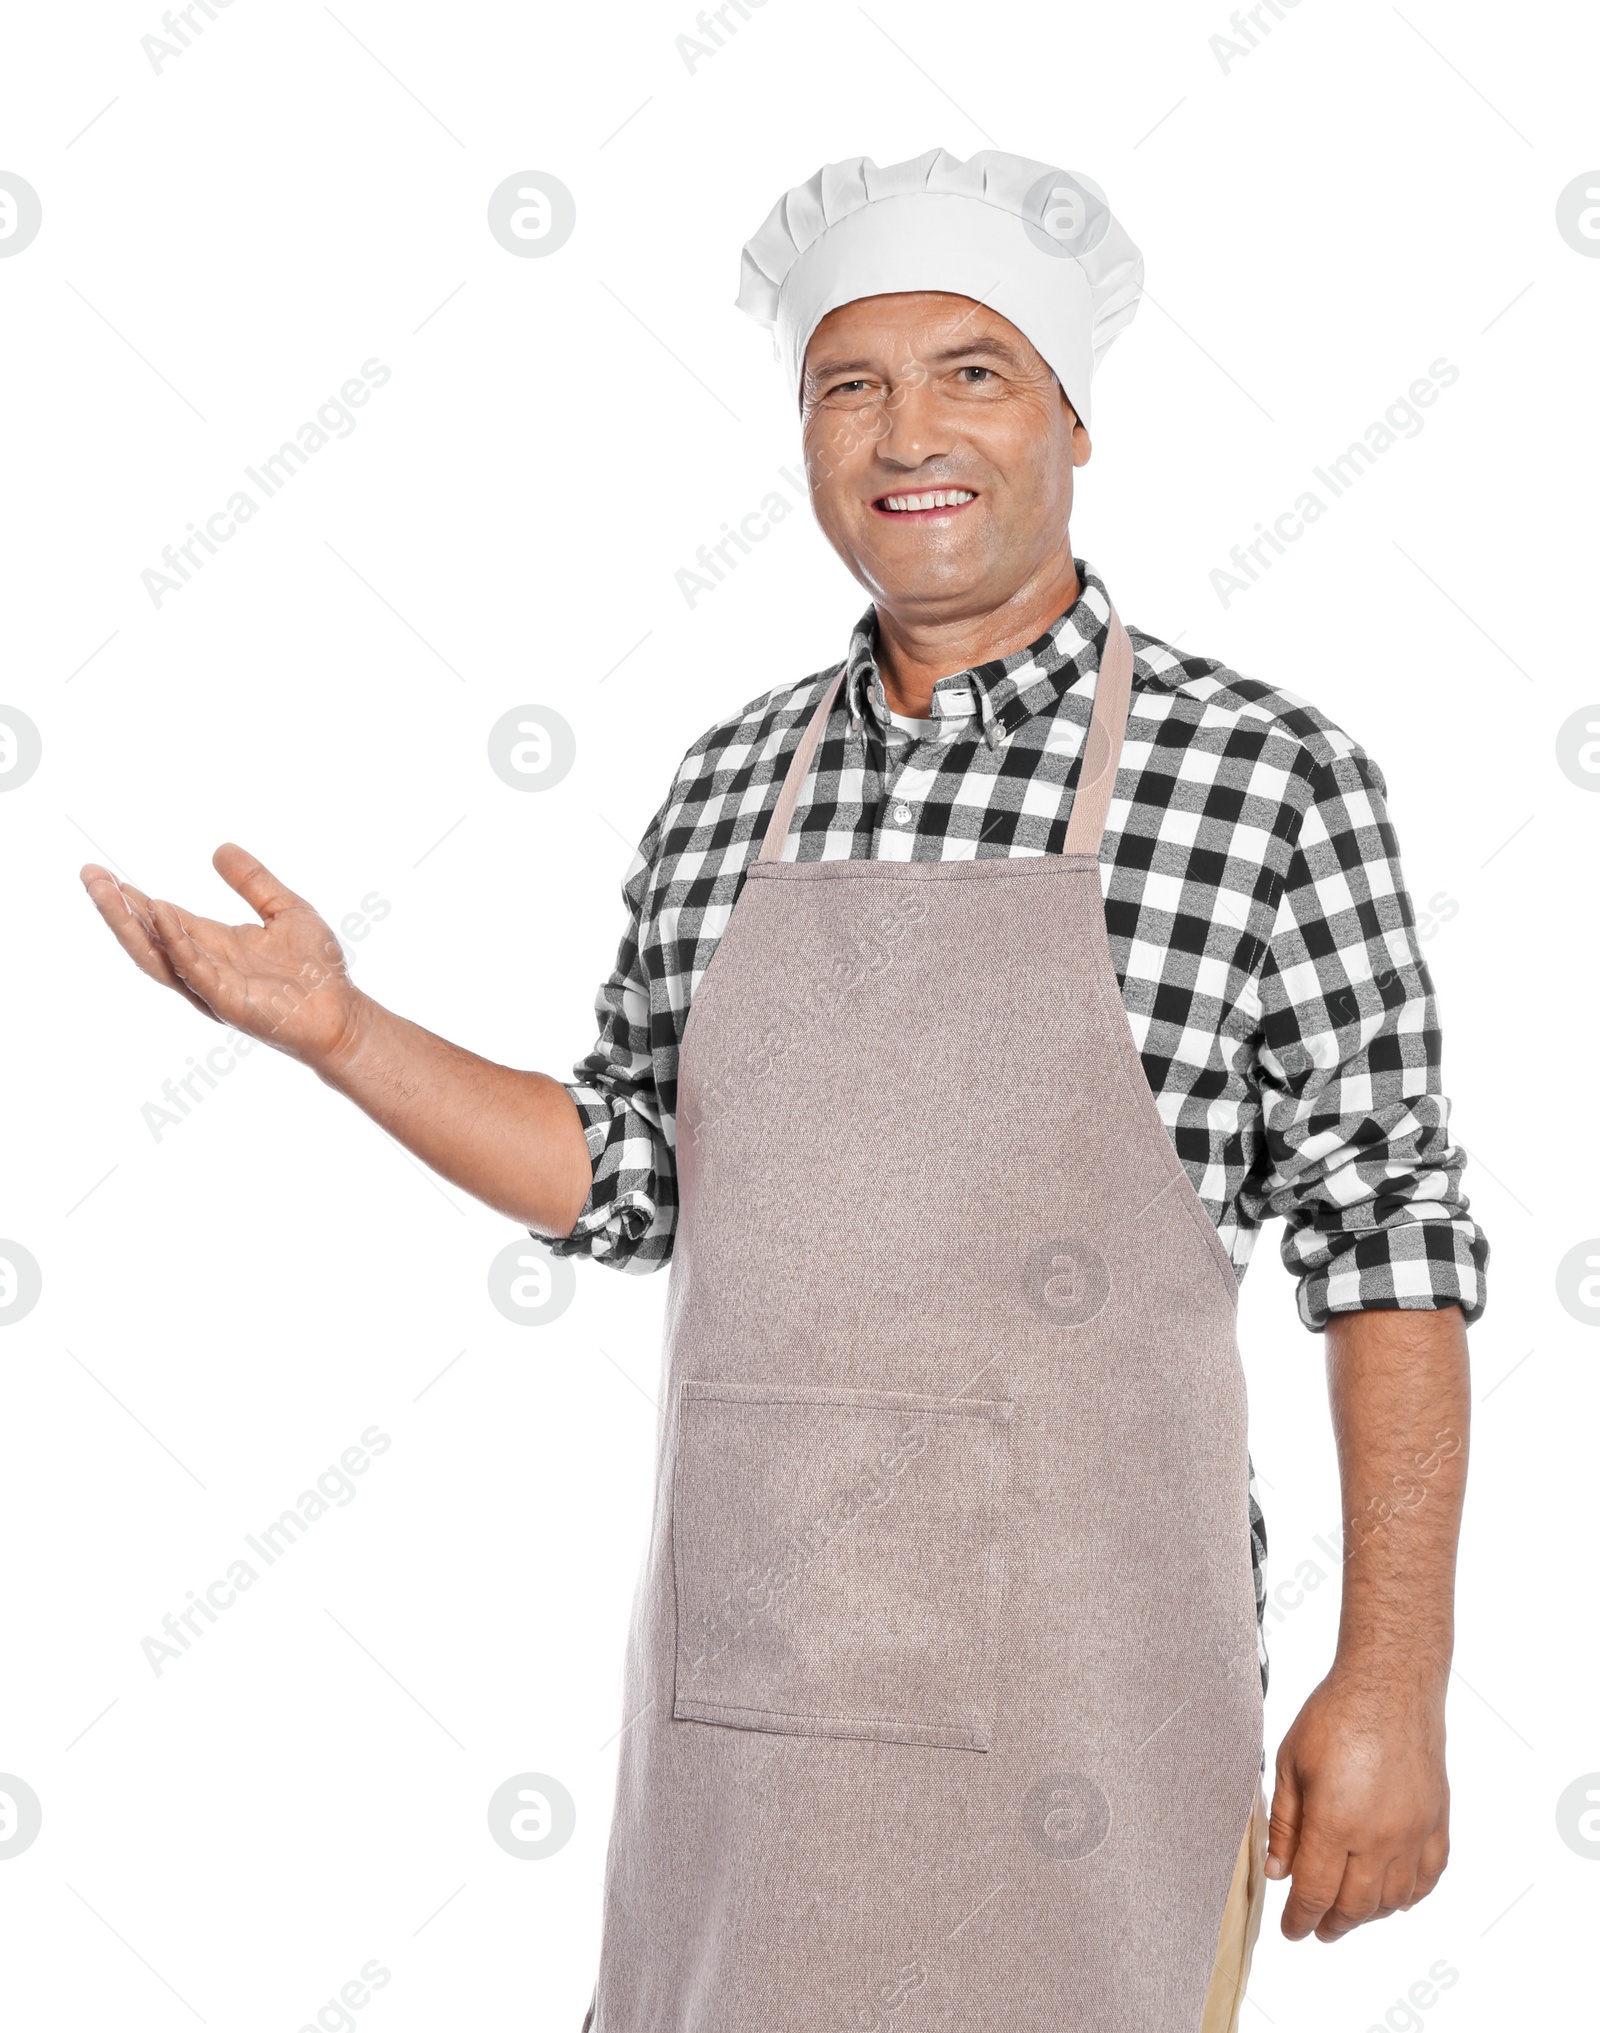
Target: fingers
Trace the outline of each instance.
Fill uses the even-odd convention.
[[[1279,1880],[1291,1874],[1298,1843],[1304,1802],[1292,1766],[1280,1765],[1276,1775],[1269,1821],[1269,1841],[1264,1873],[1268,1880]]]
[[[177,983],[149,910],[149,900],[130,885],[123,885],[109,871],[90,863],[79,874],[94,904],[126,952],[147,973],[171,986]]]
[[[215,960],[227,955],[241,934],[252,940],[259,938],[261,928],[252,926],[233,928],[168,902],[146,898],[143,905],[163,944],[170,946],[170,936],[186,939],[196,950]]]
[[[1314,1927],[1316,1938],[1324,1942],[1336,1941],[1357,1927],[1384,1914],[1382,1896],[1388,1868],[1386,1861],[1348,1854],[1345,1866],[1333,1895]]]
[[[170,963],[182,978],[192,981],[196,975],[209,967],[214,972],[214,967],[200,945],[196,943],[196,933],[201,931],[205,922],[182,914],[175,905],[151,898],[148,903],[149,914]]]
[[[1281,1931],[1287,1939],[1299,1941],[1314,1931],[1323,1939],[1323,1924],[1338,1901],[1350,1855],[1346,1847],[1319,1840],[1313,1830],[1303,1833],[1296,1844],[1292,1886],[1281,1917]]]
[[[147,906],[168,962],[179,986],[184,987],[208,1014],[216,1014],[215,1004],[220,983],[219,968],[201,943],[208,933],[227,932],[225,928],[202,919],[186,918],[170,903],[150,898]]]
[[[283,911],[304,901],[276,878],[257,859],[235,843],[224,843],[213,855],[213,865],[226,882],[267,922]]]
[[[1298,1838],[1293,1871],[1293,1885],[1282,1916],[1282,1931],[1289,1939],[1302,1939],[1313,1931],[1318,1941],[1333,1942],[1365,1923],[1406,1909],[1435,1884],[1444,1864],[1440,1860],[1423,1890],[1421,1860],[1430,1854],[1433,1840],[1419,1848],[1411,1842],[1394,1852],[1387,1848],[1361,1853],[1349,1848],[1350,1831],[1335,1829],[1324,1835],[1312,1816]]]
[[[1353,1856],[1349,1857],[1337,1894],[1315,1928],[1317,1938],[1325,1942],[1335,1941],[1358,1926],[1407,1910],[1426,1892],[1416,1889],[1421,1881],[1420,1858],[1430,1847],[1425,1844],[1422,1853],[1412,1848],[1383,1862]],[[1428,1890],[1442,1872],[1442,1863],[1432,1876]]]
[[[1449,1852],[1448,1828],[1439,1828],[1423,1844],[1418,1860],[1415,1883],[1409,1903],[1414,1904],[1426,1897],[1434,1890],[1447,1865]]]
[[[1433,1891],[1447,1863],[1449,1847],[1447,1827],[1440,1827],[1420,1842],[1416,1835],[1378,1836],[1375,1846],[1364,1851],[1354,1846],[1364,1840],[1359,1824],[1343,1824],[1323,1810],[1308,1809],[1293,1768],[1279,1770],[1271,1815],[1267,1876],[1282,1877],[1287,1869],[1293,1880],[1280,1923],[1286,1939],[1299,1940],[1312,1933],[1323,1943],[1335,1942],[1357,1927],[1407,1909]]]
[[[219,1021],[213,1008],[175,971],[151,910],[150,900],[132,884],[120,882],[111,872],[96,864],[87,864],[79,875],[101,916],[135,964],[151,978],[177,992],[209,1018]]]
[[[1269,1840],[1265,1874],[1269,1880],[1293,1877],[1281,1920],[1282,1933],[1291,1940],[1302,1939],[1317,1927],[1338,1896],[1348,1857],[1347,1848],[1328,1843],[1305,1831],[1305,1800],[1294,1764],[1282,1761],[1277,1771],[1269,1821]]]
[[[1384,1873],[1377,1907],[1373,1918],[1385,1918],[1396,1912],[1407,1910],[1415,1901],[1415,1890],[1418,1868],[1418,1852],[1409,1851],[1391,1859]]]
[[[145,911],[148,900],[130,885],[123,885],[113,873],[97,864],[86,864],[80,871],[80,878],[102,917],[130,951],[141,935],[146,942],[155,942],[154,928]]]

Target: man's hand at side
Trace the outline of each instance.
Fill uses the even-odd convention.
[[[1279,1748],[1271,1819],[1268,1876],[1294,1876],[1281,1927],[1289,1939],[1335,1940],[1363,1922],[1405,1909],[1434,1889],[1448,1856],[1449,1789],[1445,1771],[1443,1699],[1401,1682],[1386,1687],[1342,1678],[1335,1669],[1311,1695]]]

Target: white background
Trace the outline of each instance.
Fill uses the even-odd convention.
[[[354,2018],[362,2027],[579,2026],[594,1974],[624,1634],[648,1522],[662,1278],[579,1267],[576,1301],[553,1325],[518,1327],[489,1305],[486,1266],[518,1231],[430,1177],[304,1070],[259,1048],[158,1141],[141,1112],[218,1033],[128,967],[76,883],[90,857],[202,913],[242,915],[208,856],[234,838],[337,920],[374,891],[392,907],[350,950],[359,981],[389,1005],[486,1055],[563,1074],[592,1041],[591,1001],[621,928],[618,881],[681,752],[716,716],[838,658],[863,597],[799,513],[691,610],[673,574],[777,485],[797,435],[766,337],[733,309],[739,249],[781,190],[832,158],[1004,146],[1096,177],[1146,256],[1150,299],[1106,360],[1073,534],[1130,621],[1316,701],[1382,763],[1443,1009],[1446,1082],[1492,1252],[1490,1311],[1473,1335],[1477,1415],[1450,1714],[1455,1853],[1435,1897],[1336,1946],[1283,1943],[1273,1888],[1243,2025],[1320,2033],[1574,2023],[1591,2005],[1595,1866],[1559,1840],[1556,1798],[1599,1764],[1590,1511],[1600,1340],[1557,1302],[1556,1263],[1597,1232],[1593,798],[1556,767],[1557,728],[1600,696],[1593,621],[1597,262],[1556,233],[1557,194],[1596,164],[1597,21],[1582,7],[1304,0],[1223,69],[1223,7],[767,3],[691,73],[673,40],[694,27],[686,7],[470,8],[237,0],[157,74],[139,45],[156,11],[87,1],[12,16],[0,89],[0,163],[39,191],[43,231],[1,269],[4,637],[0,698],[41,728],[42,766],[0,804],[6,863],[7,1165],[0,1228],[43,1265],[43,1299],[0,1338],[5,1588],[0,1763],[41,1797],[42,1834],[0,1870],[5,2016],[18,2029],[302,2028],[374,1956],[392,1976]],[[1243,1335],[1272,1550],[1270,1751],[1332,1656],[1338,1499],[1318,1343],[1299,1326],[1269,1230],[1243,1294]],[[193,581],[155,607],[139,576],[372,357],[393,378]],[[1441,356],[1461,378],[1260,582],[1224,606],[1208,576]],[[374,1421],[393,1442],[337,1507],[158,1678],[140,1647]],[[526,168],[558,176],[576,197],[577,231],[549,259],[513,259],[485,229],[488,192]],[[542,795],[508,789],[486,765],[488,727],[524,704],[554,707],[576,730],[577,766]],[[514,1860],[489,1839],[489,1794],[522,1772],[555,1775],[577,1802],[575,1837],[545,1862]],[[1423,2011],[1398,2003],[1441,1957],[1459,1977]]]

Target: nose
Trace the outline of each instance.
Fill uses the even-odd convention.
[[[880,462],[906,474],[950,452],[956,436],[932,389],[930,376],[913,368],[894,382],[883,403],[882,430],[876,452]]]

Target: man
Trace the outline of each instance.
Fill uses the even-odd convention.
[[[673,1260],[656,1524],[636,1606],[593,2033],[866,2027],[1176,2029],[1235,2027],[1267,1876],[1292,1878],[1283,1932],[1328,1941],[1427,1895],[1447,1858],[1443,1714],[1468,1413],[1464,1322],[1481,1311],[1485,1243],[1467,1213],[1439,1080],[1438,1028],[1375,765],[1306,703],[1125,628],[1068,535],[1075,469],[1088,460],[1092,368],[1137,306],[1142,262],[1090,180],[997,152],[959,162],[939,150],[906,164],[836,163],[784,197],[746,250],[740,304],[773,330],[797,400],[818,522],[873,601],[838,668],[766,692],[690,748],[625,885],[629,927],[599,1002],[601,1040],[570,1085],[480,1061],[360,995],[324,922],[236,846],[215,864],[265,924],[223,928],[84,870],[100,910],[143,970],[306,1062],[441,1172],[572,1253],[640,1271]],[[1234,1297],[1258,1227],[1277,1213],[1306,1326],[1324,1332],[1347,1525],[1338,1656],[1279,1747],[1269,1833],[1261,1789],[1263,1539],[1250,1485]]]

